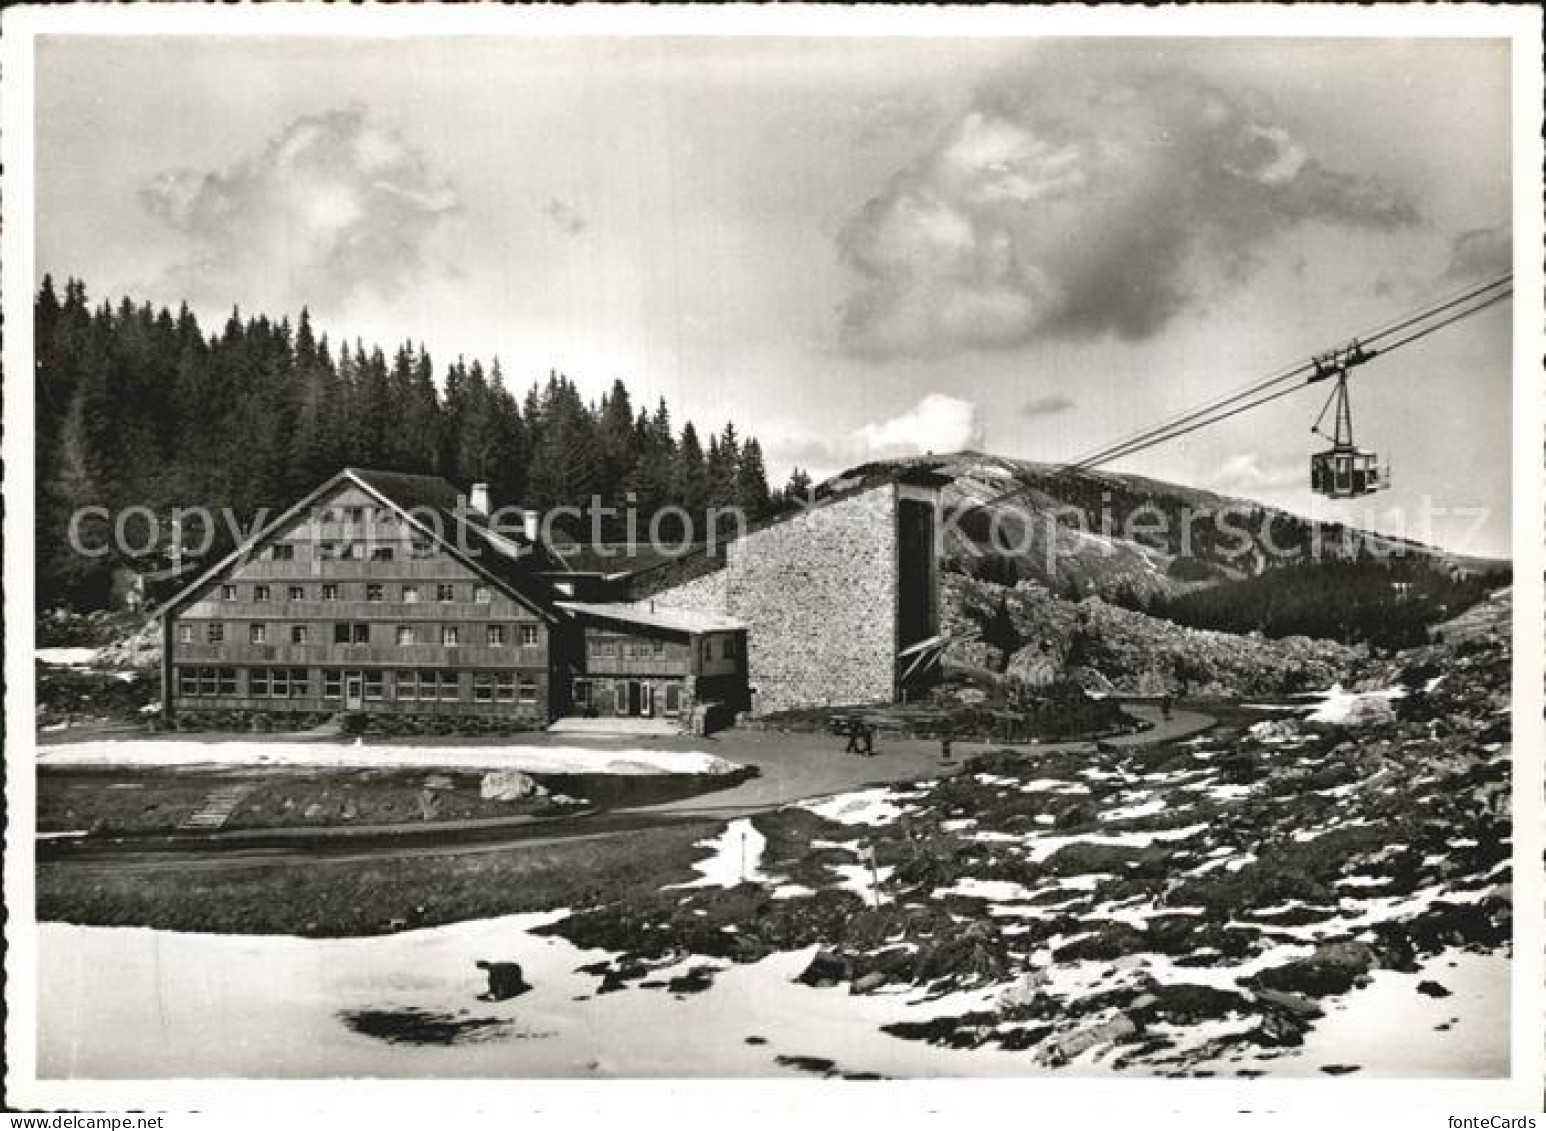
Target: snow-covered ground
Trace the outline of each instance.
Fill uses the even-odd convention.
[[[87,647],[54,647],[36,649],[35,653],[37,660],[49,665],[76,667],[89,666],[96,654],[98,649]]]
[[[597,979],[576,969],[610,956],[530,931],[565,914],[554,912],[505,917],[376,938],[337,940],[208,935],[46,923],[39,926],[39,1073],[46,1078],[311,1078],[337,1076],[427,1077],[724,1076],[798,1074],[776,1056],[826,1057],[842,1071],[908,1076],[1045,1074],[1032,1052],[952,1049],[885,1035],[879,1026],[985,1007],[997,990],[960,992],[925,1002],[913,991],[851,996],[845,988],[813,989],[793,980],[809,963],[815,948],[779,954],[747,966],[693,958],[654,975],[664,978],[702,964],[718,967],[712,988],[694,995],[640,989],[595,996]],[[1455,952],[1435,958],[1418,975],[1377,971],[1368,987],[1345,996],[1307,1033],[1304,1047],[1267,1060],[1249,1056],[1236,1063],[1275,1075],[1318,1076],[1324,1067],[1357,1065],[1361,1076],[1488,1076],[1508,1074],[1508,958]],[[372,1012],[464,1027],[449,1043],[383,1039],[358,1033],[350,1023]],[[502,1004],[478,1001],[486,985],[478,960],[519,962],[532,991]],[[1111,972],[1106,962],[1059,969],[1050,988]],[[1106,1074],[1113,1071],[1101,1056],[1086,1056],[1057,1074]],[[1437,980],[1453,995],[1434,999],[1415,990],[1422,980]],[[1150,971],[1197,983],[1201,970]],[[670,1033],[670,1040],[639,1039],[648,1033]]]
[[[888,824],[909,811],[895,800],[895,791],[885,786],[842,794],[816,803],[807,803],[803,807],[821,817],[846,825],[877,825]]]
[[[1407,689],[1398,686],[1364,693],[1346,691],[1338,684],[1318,695],[1319,702],[1306,716],[1308,721],[1329,724],[1344,724],[1367,709],[1364,704],[1372,704],[1381,700],[1390,701],[1404,697]]]
[[[1452,952],[1430,961],[1419,973],[1374,970],[1369,985],[1346,996],[1309,1030],[1299,1054],[1261,1064],[1270,1076],[1319,1075],[1323,1066],[1359,1066],[1359,1076],[1452,1078],[1503,1077],[1509,1074],[1510,961],[1506,955]],[[1416,986],[1431,979],[1450,991],[1450,997],[1430,997],[1418,992]]]
[[[369,939],[332,940],[191,934],[45,923],[39,927],[39,1074],[45,1078],[398,1077],[754,1076],[802,1074],[776,1056],[827,1057],[843,1070],[903,1076],[1018,1075],[1042,1072],[1028,1053],[953,1050],[884,1035],[880,1025],[984,1006],[991,992],[956,993],[920,1004],[913,992],[852,996],[845,988],[814,989],[792,980],[810,963],[813,947],[738,966],[690,958],[683,966],[724,966],[707,992],[683,995],[641,989],[595,996],[597,979],[575,969],[609,956],[529,931],[563,912],[514,916]],[[452,1023],[492,1022],[458,1044],[399,1043],[355,1032],[346,1018],[367,1011],[417,1011]],[[476,999],[486,986],[476,961],[519,961],[532,991],[509,1001],[489,1004]]]
[[[698,847],[711,848],[713,854],[692,864],[699,875],[697,879],[674,887],[701,887],[708,886],[728,888],[743,882],[766,883],[770,878],[759,868],[767,839],[745,817],[730,822],[713,838],[698,843]]]
[[[38,759],[40,765],[78,767],[173,767],[202,765],[307,767],[320,769],[401,767],[447,769],[516,769],[529,773],[581,773],[627,775],[671,773],[720,775],[736,772],[740,765],[708,753],[638,749],[602,749],[562,746],[521,745],[456,747],[324,742],[266,742],[128,739],[93,741],[41,748]]]

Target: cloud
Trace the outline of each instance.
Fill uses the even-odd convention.
[[[759,434],[770,463],[780,468],[800,466],[819,478],[870,460],[930,453],[944,453],[983,448],[985,437],[981,411],[973,402],[942,394],[928,394],[904,412],[892,418],[867,424],[834,439],[801,426],[773,420],[759,426]]]
[[[942,394],[929,394],[904,413],[883,422],[862,427],[855,434],[870,455],[877,457],[932,452],[948,452],[981,447],[985,436],[980,411],[973,402]]]
[[[1309,221],[1386,231],[1412,226],[1421,218],[1411,198],[1381,180],[1327,167],[1261,105],[1177,69],[1134,70],[1058,64],[1006,74],[984,86],[954,124],[845,223],[839,237],[840,255],[853,275],[841,329],[848,350],[868,356],[937,356],[965,350],[1014,348],[1041,337],[1086,339],[1109,335],[1132,340],[1153,336],[1194,301],[1204,265],[1236,280],[1252,273],[1269,238]]]
[[[588,220],[567,203],[554,198],[547,205],[545,212],[558,231],[567,236],[577,236],[587,228]]]
[[[1076,405],[1073,400],[1061,394],[1047,394],[1032,398],[1021,405],[1018,412],[1021,417],[1030,418],[1058,415],[1070,410]]]
[[[1445,279],[1457,281],[1473,281],[1493,278],[1512,270],[1513,254],[1511,224],[1504,223],[1495,226],[1471,229],[1456,236],[1451,243],[1449,263],[1445,272]]]
[[[440,222],[460,208],[455,186],[429,169],[422,156],[395,133],[370,123],[363,107],[354,107],[296,119],[254,156],[220,171],[171,171],[140,190],[139,199],[148,212],[188,238],[193,254],[171,270],[168,282],[193,301],[337,305],[362,292],[393,296],[422,279],[430,237]]]
[[[1207,481],[1206,487],[1227,495],[1280,491],[1303,486],[1308,482],[1308,460],[1303,462],[1273,461],[1264,464],[1257,452],[1242,452],[1229,457]]]

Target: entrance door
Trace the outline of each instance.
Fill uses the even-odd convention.
[[[363,700],[363,677],[361,672],[349,672],[346,677],[346,709],[351,710],[358,710],[362,708]]]

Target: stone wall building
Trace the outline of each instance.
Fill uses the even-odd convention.
[[[751,713],[763,714],[800,707],[889,703],[913,693],[927,676],[909,676],[906,650],[938,635],[938,485],[930,477],[904,475],[890,480],[837,485],[826,497],[740,537],[721,548],[630,576],[626,596],[639,604],[695,610],[733,618],[746,626]]]

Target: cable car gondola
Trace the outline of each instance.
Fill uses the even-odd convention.
[[[1346,352],[1314,359],[1315,372],[1308,381],[1313,382],[1335,378],[1336,385],[1311,430],[1332,441],[1332,447],[1311,456],[1311,489],[1331,499],[1347,499],[1361,497],[1390,487],[1389,468],[1380,466],[1378,454],[1358,447],[1354,444],[1350,401],[1347,385],[1348,369],[1374,356],[1354,342]],[[1334,433],[1328,434],[1321,427],[1328,412],[1334,412]]]

